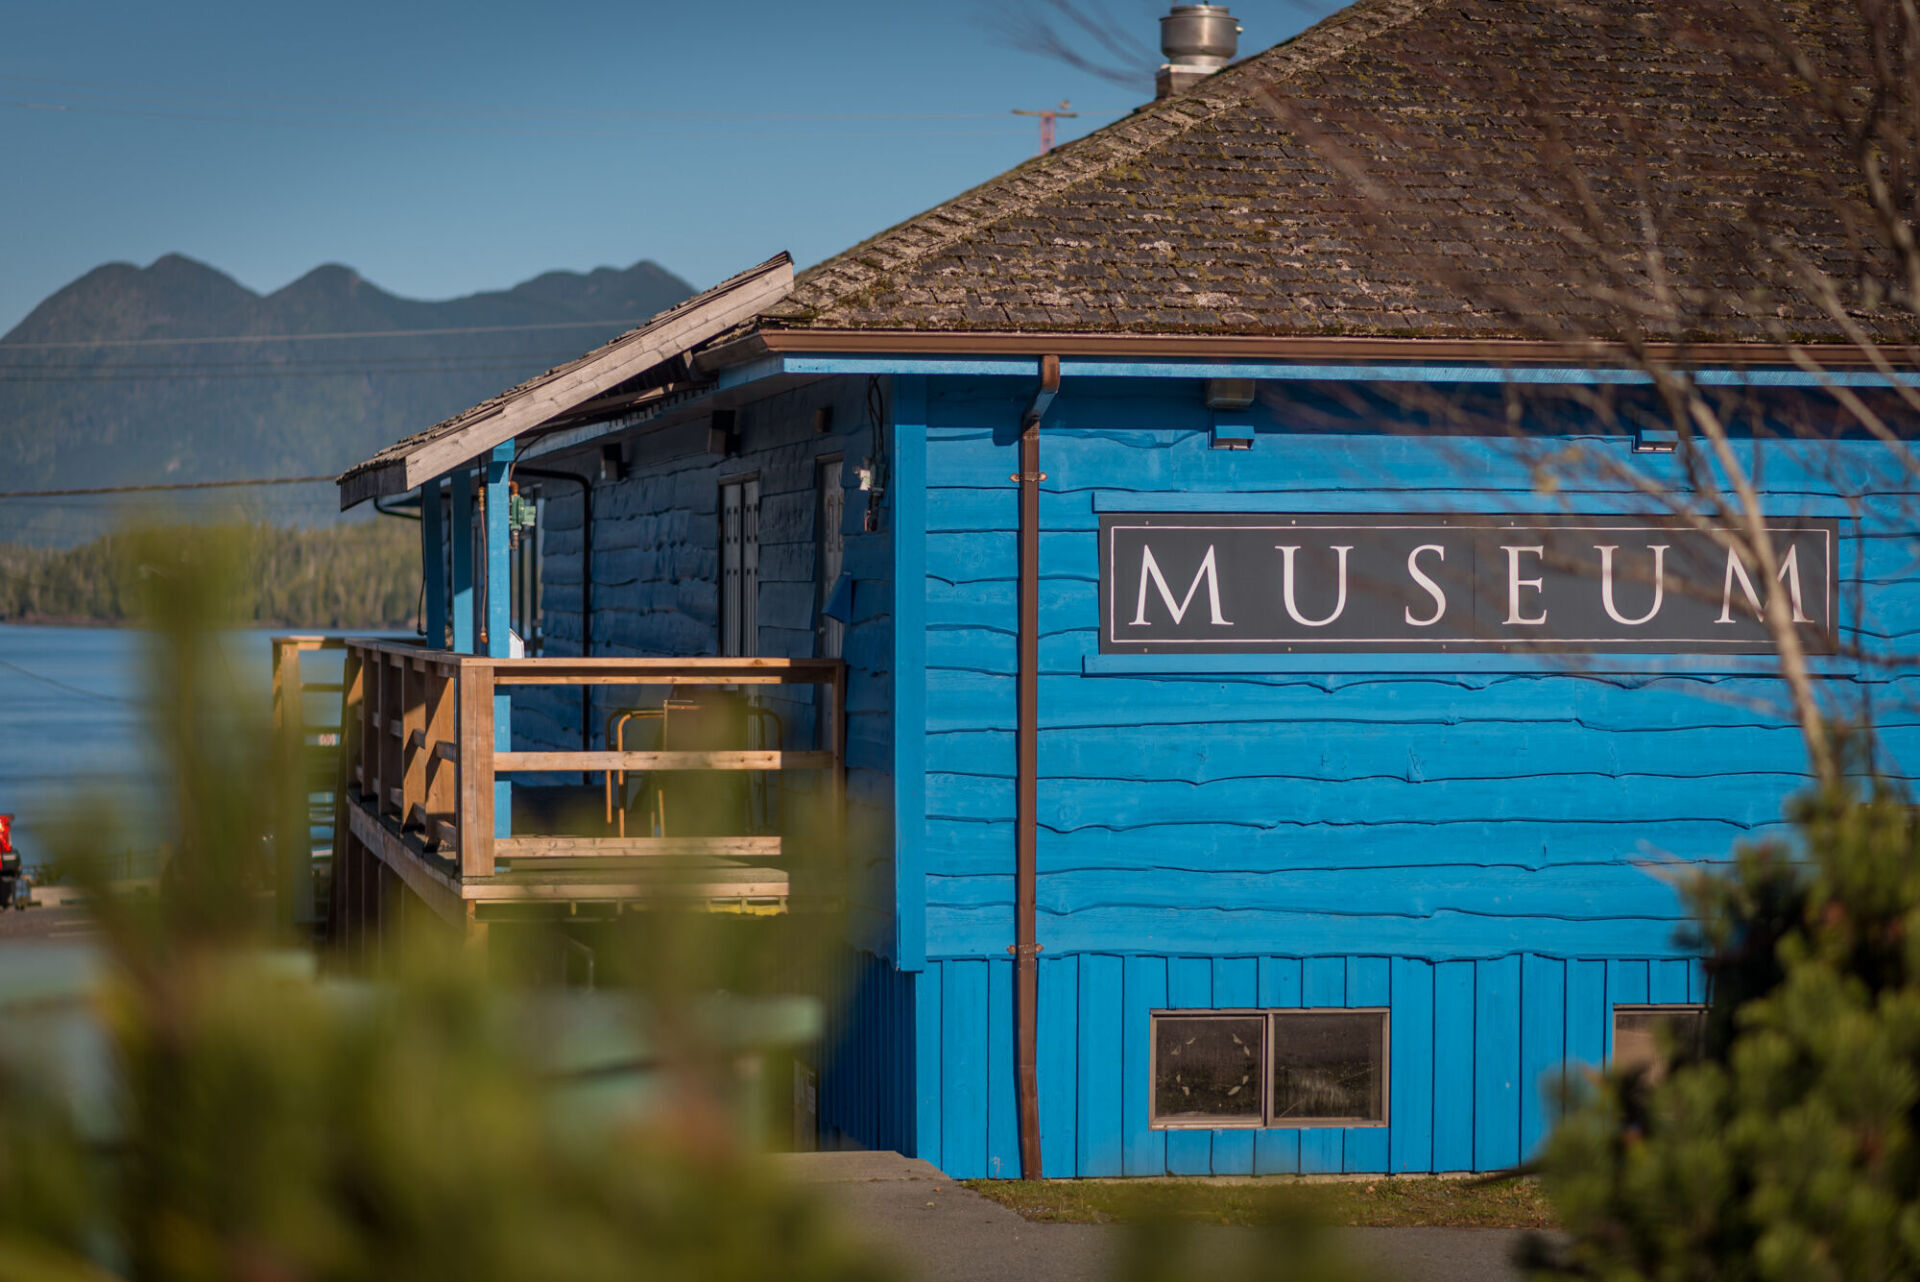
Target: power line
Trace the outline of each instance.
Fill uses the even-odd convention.
[[[248,487],[334,483],[338,478],[333,475],[262,478],[236,480],[119,486],[0,492],[0,500],[49,498]]]
[[[208,93],[165,86],[79,80],[0,73],[0,81],[105,91],[108,97],[138,101],[137,95],[148,94],[186,102],[237,104],[279,104],[291,109],[328,108],[360,114],[393,114],[401,112],[429,112],[510,119],[557,120],[654,119],[672,121],[807,121],[965,120],[998,118],[994,112],[705,112],[612,108],[569,110],[514,108],[488,104],[399,99],[335,98],[272,94]]]
[[[45,375],[8,373],[0,366],[0,383],[52,383],[194,381],[206,382],[276,380],[296,378],[418,375],[468,373],[503,367],[525,368],[497,361],[479,364],[405,367],[391,366],[368,368],[349,366],[276,370],[197,372],[142,372],[116,373],[109,371]]]
[[[188,338],[99,339],[32,342],[0,342],[0,352],[111,347],[182,346],[228,343],[262,343],[378,339],[482,333],[497,333],[589,328],[632,327],[646,318],[621,319],[512,325],[456,327],[303,334],[207,336]]]
[[[20,675],[63,691],[98,700],[127,704],[132,704],[137,701],[121,697],[102,693],[71,685],[57,679],[45,676],[0,657],[0,666],[10,670]]]
[[[506,362],[566,359],[579,355],[577,347],[561,350],[534,352],[449,353],[438,356],[283,358],[272,364],[275,369],[327,368],[348,367],[358,368],[421,364],[428,361],[465,362],[493,361]],[[14,370],[31,372],[64,370],[87,371],[259,370],[265,360],[274,360],[269,356],[242,360],[209,360],[157,361],[121,360],[112,362],[39,360],[13,363],[0,359],[0,371]]]
[[[688,139],[685,129],[633,130],[512,128],[438,124],[423,121],[333,120],[321,118],[275,117],[254,113],[239,115],[75,103],[57,103],[0,99],[0,105],[18,110],[58,114],[82,114],[165,119],[206,123],[268,124],[391,132],[417,132],[490,136],[561,137],[588,139]],[[1007,136],[1008,129],[977,130],[779,130],[704,132],[703,138],[749,139],[959,137]]]

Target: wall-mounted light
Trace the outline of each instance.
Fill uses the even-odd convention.
[[[729,457],[738,453],[739,443],[736,412],[732,410],[716,410],[710,417],[708,437],[708,453]]]
[[[1251,406],[1255,398],[1257,386],[1255,380],[1243,378],[1216,378],[1207,380],[1206,401],[1208,408],[1216,410],[1244,410]]]
[[[599,468],[599,479],[603,482],[615,482],[626,479],[627,465],[624,446],[619,443],[603,444],[600,451]]]
[[[812,419],[812,428],[815,434],[824,435],[831,432],[833,423],[833,407],[829,405],[824,405],[815,409]]]
[[[1676,430],[1666,429],[1640,428],[1636,433],[1633,448],[1633,453],[1652,454],[1671,454],[1677,450],[1678,434]]]
[[[1206,404],[1213,412],[1210,446],[1217,450],[1243,450],[1252,448],[1254,441],[1254,429],[1251,415],[1247,412],[1256,398],[1257,388],[1255,380],[1242,378],[1214,378],[1206,381]]]
[[[1242,450],[1251,449],[1254,443],[1254,427],[1243,416],[1216,412],[1211,433],[1211,448],[1218,450]]]

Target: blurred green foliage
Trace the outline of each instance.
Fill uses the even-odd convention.
[[[308,628],[390,628],[410,626],[416,619],[419,589],[419,526],[409,521],[379,519],[297,530],[259,522],[230,528],[244,561],[249,589],[245,610],[230,615],[234,624],[278,624]],[[0,621],[129,624],[144,617],[119,570],[137,536],[116,535],[64,550],[0,543]],[[188,526],[175,531],[182,541],[192,541]]]
[[[486,960],[424,912],[387,925],[368,971],[320,981],[312,955],[275,938],[267,837],[281,808],[299,806],[292,744],[277,741],[263,706],[242,701],[214,635],[252,612],[253,552],[236,533],[175,528],[130,535],[114,543],[121,597],[154,634],[146,685],[154,767],[168,795],[170,865],[159,897],[115,898],[98,879],[91,885],[106,964],[94,998],[111,1065],[105,1103],[90,1104],[32,1056],[0,1070],[0,1278],[10,1282],[364,1282],[442,1278],[464,1282],[727,1282],[769,1278],[863,1282],[892,1277],[892,1264],[840,1224],[818,1193],[774,1178],[727,1096],[738,1079],[738,1043],[712,1029],[717,994],[833,993],[843,925],[827,911],[761,923],[695,911],[633,913],[592,937],[650,1056],[645,1095],[610,1109],[596,1088],[628,1076],[556,1064],[567,1008],[552,988],[552,940],[531,922],[514,934],[495,927]],[[1125,1282],[1188,1278],[1200,1260],[1210,1278],[1345,1282],[1357,1276],[1326,1236],[1281,1203],[1226,1236],[1165,1196],[1141,1200],[1115,1260]],[[111,805],[100,800],[64,831],[76,848],[117,830]],[[74,877],[87,880],[98,861],[68,858]]]
[[[882,1278],[883,1269],[808,1199],[758,1168],[717,1093],[692,1020],[683,1020],[649,1110],[610,1110],[596,1127],[558,1125],[550,1049],[522,1017],[535,993],[502,989],[452,937],[395,937],[377,982],[317,982],[299,953],[273,952],[259,870],[282,776],[264,709],[238,703],[212,634],[248,609],[249,549],[231,534],[168,529],[116,541],[122,591],[156,633],[148,679],[155,765],[167,783],[175,858],[159,898],[115,899],[94,886],[108,964],[97,1002],[116,1071],[105,1115],[78,1110],[61,1082],[18,1072],[0,1081],[0,1277],[11,1279],[135,1278],[155,1282],[278,1282],[282,1279],[617,1279]],[[679,957],[682,991],[697,990],[699,957]]]
[[[1803,852],[1776,843],[1742,848],[1732,876],[1700,876],[1688,888],[1710,967],[1714,999],[1699,1057],[1672,1047],[1665,1069],[1590,1081],[1551,1140],[1544,1159],[1547,1181],[1574,1244],[1544,1274],[1612,1279],[1773,1279],[1809,1282],[1920,1277],[1920,1148],[1916,1148],[1916,1113],[1920,1108],[1920,823],[1902,791],[1880,786],[1805,799],[1795,813]]]

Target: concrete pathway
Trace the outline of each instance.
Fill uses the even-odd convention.
[[[914,1282],[1022,1282],[1102,1282],[1114,1276],[1118,1252],[1126,1246],[1125,1231],[1114,1226],[1032,1223],[948,1178],[924,1161],[881,1151],[782,1155],[775,1159],[793,1180],[818,1187],[845,1215],[853,1228],[896,1259]],[[1508,1262],[1522,1232],[1514,1230],[1399,1228],[1363,1229],[1334,1229],[1336,1238],[1373,1277],[1404,1282],[1520,1282],[1521,1273]],[[1247,1245],[1247,1231],[1223,1228],[1204,1231],[1200,1255],[1225,1261]],[[1195,1276],[1207,1277],[1207,1258],[1195,1260]]]
[[[59,906],[35,906],[22,910],[0,910],[0,941],[57,941],[93,938],[98,934],[95,925],[83,908],[63,904]]]

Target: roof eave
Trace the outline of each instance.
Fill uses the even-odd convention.
[[[757,317],[792,292],[792,261],[785,252],[668,310],[575,361],[530,380],[493,401],[481,403],[383,451],[338,477],[342,510],[369,499],[404,493],[556,418],[563,418],[585,403]]]
[[[1870,347],[1848,343],[1723,342],[1628,344],[1592,341],[1568,342],[1525,339],[1065,331],[960,331],[804,328],[758,328],[702,355],[701,368],[715,370],[776,354],[972,355],[1098,357],[1121,359],[1230,359],[1316,362],[1433,361],[1523,365],[1583,363],[1614,366],[1650,361],[1676,366],[1790,366],[1810,357],[1823,368],[1873,368],[1881,365],[1920,370],[1920,345],[1892,344]]]

